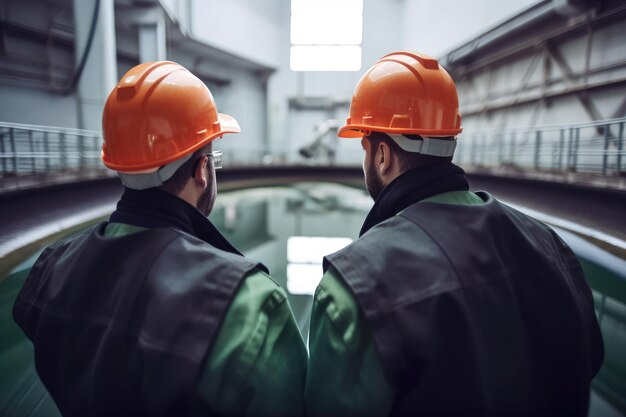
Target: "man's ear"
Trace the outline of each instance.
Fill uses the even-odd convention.
[[[208,161],[208,156],[203,156],[195,166],[194,169],[194,179],[196,183],[200,186],[204,188],[208,185],[208,175],[207,171],[205,167]]]
[[[389,145],[386,142],[382,141],[379,143],[376,161],[377,168],[381,176],[383,176],[388,173],[389,173],[395,160],[394,156]]]

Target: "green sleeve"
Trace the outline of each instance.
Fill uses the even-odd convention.
[[[257,271],[246,276],[228,309],[216,340],[210,352],[196,387],[196,393],[199,400],[198,415],[209,414],[240,416],[271,415],[276,416],[292,416],[303,415],[303,394],[306,375],[307,353],[284,292],[269,276]]]
[[[309,416],[345,415],[364,416],[385,416],[389,414],[394,398],[394,392],[387,380],[363,315],[360,311],[350,291],[340,278],[337,272],[331,268],[324,276],[316,292],[312,312],[309,339],[310,356],[305,393],[305,408]]]

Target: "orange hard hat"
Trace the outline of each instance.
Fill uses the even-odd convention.
[[[125,74],[109,96],[104,107],[103,116],[103,133],[102,160],[108,168],[124,173],[135,174],[155,172],[161,167],[188,155],[226,133],[240,133],[239,125],[233,117],[218,113],[212,94],[203,82],[181,65],[168,61],[140,63]]]
[[[461,131],[461,117],[459,112],[458,97],[454,81],[443,67],[432,57],[422,54],[406,52],[393,52],[381,58],[365,73],[356,86],[351,102],[349,116],[345,125],[338,130],[338,137],[359,138],[371,131],[375,131],[393,134],[411,134],[432,137],[446,137],[458,135]]]

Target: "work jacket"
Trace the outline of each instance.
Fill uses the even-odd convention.
[[[549,228],[500,203],[485,193],[481,193],[485,203],[479,206],[443,206],[432,203],[417,203],[399,215],[373,228],[353,245],[327,258],[327,263],[336,269],[353,292],[368,322],[384,368],[392,384],[399,389],[393,412],[399,415],[464,415],[487,416],[516,415],[529,416],[572,415],[587,416],[590,383],[601,362],[601,340],[590,291],[574,254]]]
[[[269,387],[303,386],[306,355],[282,290],[274,283],[275,290],[246,296],[266,296],[256,314],[265,314],[261,334],[253,333],[253,341],[234,338],[230,345],[219,341],[219,335],[229,330],[220,328],[244,279],[258,275],[263,266],[242,256],[195,209],[175,197],[156,192],[135,192],[127,190],[111,219],[134,223],[134,233],[118,233],[113,237],[107,230],[125,223],[105,222],[61,241],[45,250],[34,265],[14,305],[14,318],[34,344],[37,371],[64,416],[148,415],[235,414],[235,408],[224,409],[204,401],[211,393],[198,393],[198,385],[210,388],[218,373],[215,368],[221,365],[211,357],[220,357],[230,365],[219,373],[234,372],[232,380],[258,379],[255,362],[243,356],[272,355],[259,349],[266,333],[291,335],[289,351],[297,359],[290,374],[277,370],[278,377],[285,375],[291,380],[270,382]],[[220,388],[225,396],[240,396],[250,401],[251,391],[264,389],[243,384],[239,388],[226,383]],[[240,403],[240,414],[299,413],[299,407],[252,410]],[[285,307],[288,314],[281,316],[280,333],[267,326],[268,316]],[[263,287],[257,283],[243,287],[247,290]],[[284,340],[279,340],[277,350],[284,357],[280,347]],[[214,345],[226,350],[212,351]],[[242,315],[242,309],[232,313]],[[253,315],[245,320],[255,321]]]
[[[515,415],[587,415],[590,382],[601,365],[603,351],[590,291],[574,254],[548,227],[499,202],[487,193],[476,193],[472,202],[460,181],[455,185],[450,176],[462,175],[443,171],[421,183],[417,172],[410,173],[384,193],[395,196],[386,217],[380,216],[368,223],[358,241],[325,259],[326,274],[315,297],[320,314],[314,310],[311,326],[311,358],[305,398],[310,416],[330,414],[334,406],[319,407],[320,392],[326,392],[317,369],[325,363],[333,363],[326,378],[341,381],[356,375],[353,385],[344,385],[331,401],[346,415],[357,415],[358,404],[349,404],[341,390],[352,391],[354,385],[366,387],[359,392],[373,407],[364,414],[482,416]],[[445,204],[427,200],[437,195],[452,195],[471,204]],[[362,394],[374,385],[380,393],[375,401]],[[352,297],[359,310],[354,312],[344,296]],[[336,341],[331,335],[341,329]],[[453,186],[432,186],[436,182]],[[399,201],[405,206],[396,211]],[[371,377],[386,380],[372,382]]]

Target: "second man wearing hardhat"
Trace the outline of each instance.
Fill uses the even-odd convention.
[[[573,252],[549,227],[505,205],[486,192],[471,193],[464,171],[451,162],[461,125],[455,82],[434,58],[419,54],[398,51],[379,59],[356,85],[346,125],[339,129],[339,137],[359,138],[364,151],[363,167],[366,186],[375,203],[364,222],[359,239],[346,248],[325,258],[325,274],[315,294],[310,333],[310,359],[304,403],[309,415],[333,415],[586,416],[589,400],[590,382],[602,363],[603,347],[589,287]]]
[[[243,257],[207,219],[217,196],[215,170],[221,166],[221,154],[213,149],[213,141],[227,133],[239,133],[239,126],[233,117],[218,113],[211,93],[200,79],[178,64],[166,61],[138,65],[125,74],[107,99],[103,116],[103,161],[106,166],[118,172],[126,189],[109,220],[48,247],[36,262],[14,306],[14,318],[34,344],[37,370],[63,416],[166,415],[301,415],[307,353],[283,291],[269,276],[263,265]]]

